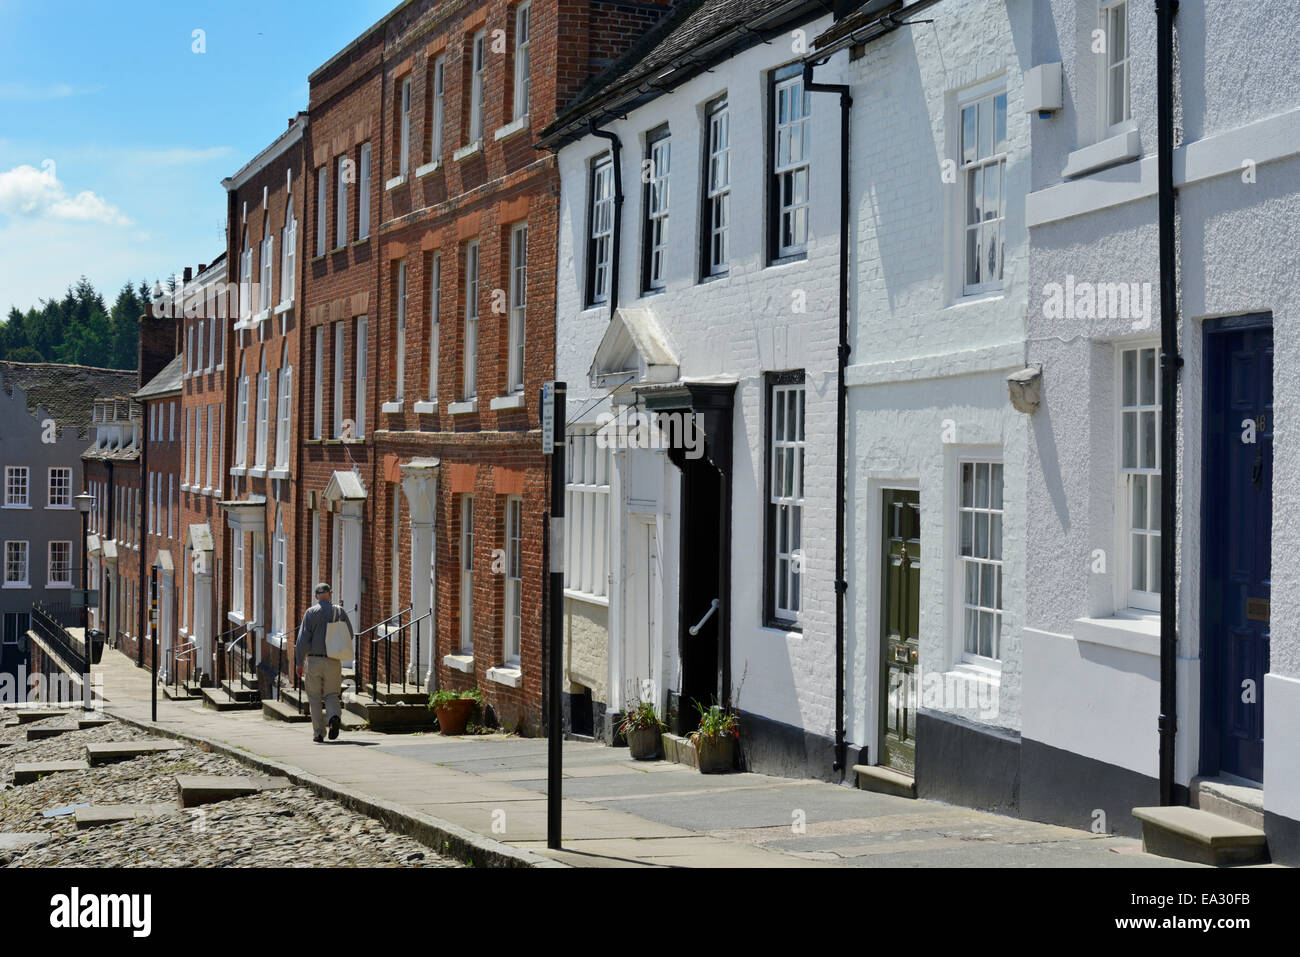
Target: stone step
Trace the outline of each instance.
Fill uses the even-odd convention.
[[[200,689],[185,685],[175,686],[170,685],[162,685],[162,696],[169,700],[182,702],[199,700],[201,697]]]
[[[101,826],[129,823],[140,820],[149,820],[175,813],[175,806],[165,804],[139,804],[111,805],[79,807],[74,813],[75,826],[79,831]]]
[[[265,719],[293,723],[304,723],[310,721],[310,716],[299,712],[295,707],[287,702],[267,699],[261,702],[263,715]]]
[[[54,716],[65,715],[69,714],[69,709],[42,708],[38,709],[20,710],[15,712],[18,725],[28,724],[47,719]]]
[[[51,774],[89,770],[89,764],[85,761],[69,760],[65,761],[37,762],[16,764],[13,769],[13,782],[17,785],[31,783],[46,775]]]
[[[1179,806],[1133,808],[1132,815],[1142,823],[1143,849],[1149,854],[1216,866],[1228,866],[1268,862],[1266,836],[1262,830],[1199,809]]]
[[[916,799],[915,777],[885,766],[853,765],[856,777],[857,787],[862,790]]]
[[[245,683],[237,679],[223,681],[221,687],[231,699],[241,702],[256,702],[260,696],[256,680],[250,680]]]
[[[425,704],[413,705],[376,703],[367,695],[359,695],[344,703],[343,718],[343,727],[354,728],[369,724],[370,730],[385,733],[396,733],[433,730],[436,725],[436,716]]]
[[[1260,830],[1264,828],[1263,788],[1240,779],[1224,776],[1211,778],[1196,777],[1191,781],[1191,805],[1196,808]]]
[[[253,700],[243,701],[234,698],[223,688],[208,687],[202,690],[203,706],[219,711],[252,710],[257,710],[260,706],[258,702]]]
[[[414,706],[427,706],[429,696],[427,691],[418,689],[409,683],[404,687],[401,683],[380,683],[375,690],[368,684],[364,685],[357,696],[363,697],[370,702],[378,701],[383,704],[397,704],[402,703]],[[371,693],[377,690],[377,695]]]
[[[106,742],[86,744],[87,760],[91,766],[103,765],[108,763],[179,750],[185,747],[182,743],[171,741],[126,741],[122,742]]]
[[[77,719],[78,730],[87,730],[106,726],[112,723],[112,719],[101,717],[85,717]]]
[[[271,790],[287,788],[291,785],[286,777],[253,777],[178,775],[176,779],[178,790],[178,807],[187,808],[223,801]]]
[[[79,730],[78,726],[66,725],[53,725],[55,726],[33,727],[28,728],[26,732],[26,740],[30,742],[44,740],[56,737],[65,733]]]
[[[698,756],[695,746],[687,736],[681,736],[665,732],[660,736],[664,755],[664,760],[698,769]]]

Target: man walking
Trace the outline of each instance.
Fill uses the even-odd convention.
[[[330,585],[322,583],[316,586],[315,595],[317,602],[305,612],[295,647],[296,670],[299,677],[304,678],[315,742],[323,742],[327,727],[330,740],[337,739],[340,730],[341,712],[340,700],[342,679],[342,662],[327,655],[326,628],[333,621],[347,622],[348,633],[352,635],[352,627],[343,608],[332,603]]]

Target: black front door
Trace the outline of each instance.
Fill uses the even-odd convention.
[[[1274,423],[1272,394],[1273,336],[1268,320],[1236,318],[1207,324],[1205,363],[1205,450],[1203,554],[1204,586],[1203,682],[1206,698],[1204,713],[1202,772],[1222,771],[1263,782],[1264,676],[1269,670],[1270,605],[1271,489]]]
[[[681,606],[680,631],[682,671],[679,711],[679,733],[688,733],[698,726],[699,716],[696,705],[724,704],[721,628],[724,619],[720,608],[709,615],[714,600],[725,601],[723,577],[722,520],[724,504],[723,476],[706,458],[684,461],[682,476],[681,564],[680,591]]]

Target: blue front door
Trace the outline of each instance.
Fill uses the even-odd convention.
[[[1273,431],[1273,334],[1268,318],[1248,317],[1207,322],[1205,362],[1205,444],[1203,565],[1204,573],[1203,687],[1205,694],[1202,767],[1204,773],[1224,772],[1263,782],[1263,679],[1269,668],[1269,630],[1272,449]]]

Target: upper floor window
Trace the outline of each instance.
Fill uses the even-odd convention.
[[[804,372],[774,373],[768,377],[769,385],[767,426],[768,430],[768,506],[766,578],[767,605],[766,616],[769,623],[786,627],[797,626],[802,608],[802,516],[804,504],[804,476],[805,442],[804,422],[805,396]]]
[[[364,438],[366,426],[366,412],[368,392],[368,348],[367,317],[361,316],[356,321],[355,412],[353,438],[360,439]]]
[[[964,194],[962,228],[964,273],[962,289],[965,295],[1000,289],[1002,285],[1005,217],[1005,188],[1007,157],[1007,95],[1004,91],[977,95],[960,104],[960,148],[962,185]]]
[[[465,253],[465,317],[463,383],[462,398],[467,401],[477,396],[477,351],[478,341],[480,244],[476,239],[467,245]]]
[[[49,508],[70,508],[72,504],[72,469],[68,467],[51,467],[48,473],[48,493],[47,500]]]
[[[1160,541],[1161,519],[1160,479],[1160,403],[1158,349],[1153,345],[1120,350],[1120,401],[1119,406],[1121,443],[1120,484],[1124,502],[1116,511],[1121,517],[1121,559],[1129,607],[1154,611],[1160,609]]]
[[[237,384],[236,431],[235,436],[234,465],[242,468],[246,462],[246,454],[249,396],[249,378],[246,371],[244,358],[241,354]],[[187,461],[187,480],[189,470]],[[188,460],[188,443],[187,445],[187,458]]]
[[[372,154],[371,144],[368,142],[361,145],[358,178],[358,240],[367,239],[370,233],[371,203],[371,176]]]
[[[602,441],[593,428],[577,428],[567,431],[565,531],[563,543],[566,553],[564,565],[564,589],[599,597],[605,597],[608,591],[611,452],[608,443]]]
[[[479,142],[482,138],[484,112],[485,32],[481,30],[473,35],[471,47],[471,79],[469,103],[469,132],[467,145]]]
[[[247,322],[252,315],[253,292],[252,287],[253,278],[252,273],[252,252],[248,227],[244,226],[243,241],[240,263],[240,287],[239,292],[241,321]],[[193,326],[189,331],[191,347],[193,344]]]
[[[505,622],[504,663],[508,666],[518,667],[521,660],[522,608],[522,499],[518,496],[509,496],[506,501],[505,518],[505,563],[506,567],[504,616]]]
[[[257,381],[256,416],[255,467],[264,468],[267,462],[267,442],[269,407],[269,371],[266,366],[266,355],[263,349],[260,363]]]
[[[666,273],[667,235],[669,215],[669,185],[671,146],[668,130],[664,128],[650,135],[647,144],[646,184],[644,198],[645,217],[644,230],[643,290],[648,291],[664,289]]]
[[[1003,464],[995,461],[961,461],[959,465],[959,494],[958,505],[959,535],[956,582],[957,593],[960,597],[963,660],[975,663],[995,663],[1000,657],[1000,635],[1002,615],[1002,584]]]
[[[323,326],[317,326],[313,331],[313,394],[312,439],[321,439],[323,424],[323,387],[324,359]]]
[[[6,466],[5,471],[5,506],[25,508],[30,506],[29,495],[29,469],[24,466]]]
[[[407,305],[407,262],[404,258],[397,265],[395,286],[396,290],[396,319],[397,323],[395,345],[395,386],[394,399],[399,402],[403,401],[406,357]]]
[[[434,62],[431,77],[432,97],[430,109],[430,148],[429,163],[439,162],[442,155],[445,112],[445,73],[446,63],[445,56],[438,56]]]
[[[525,2],[520,4],[516,11],[515,28],[514,82],[513,97],[513,119],[518,120],[529,113],[530,82],[530,3]]]
[[[324,256],[327,251],[328,168],[323,164],[317,171],[316,208],[316,256]]]
[[[291,387],[292,368],[289,359],[288,344],[283,349],[278,377],[276,437],[276,464],[279,469],[288,469],[290,464],[291,418],[291,404],[292,400]]]
[[[1128,15],[1128,0],[1104,0],[1100,9],[1101,26],[1104,37],[1104,44],[1101,100],[1104,119],[1104,134],[1112,132],[1131,118]]]
[[[811,133],[809,119],[811,108],[811,95],[804,88],[801,64],[793,64],[772,73],[771,113],[772,133],[772,181],[771,194],[773,205],[769,241],[771,258],[777,259],[806,251],[809,225],[810,147]]]
[[[730,184],[730,170],[729,113],[727,100],[723,98],[710,105],[708,109],[706,188],[706,222],[703,237],[705,245],[704,274],[710,276],[725,273],[728,267],[728,244]]]
[[[430,257],[429,265],[430,327],[429,388],[429,401],[438,401],[438,373],[440,338],[441,270],[441,254],[435,251]]]
[[[339,321],[334,324],[334,346],[332,383],[333,407],[333,424],[332,437],[336,439],[353,438],[351,434],[346,434],[344,383],[346,359],[345,340],[345,325],[343,321]]]
[[[294,299],[294,289],[295,285],[297,224],[293,208],[292,195],[286,199],[286,208],[284,224],[282,231],[280,302],[286,303]]]
[[[410,154],[411,114],[411,99],[412,89],[411,78],[408,76],[401,81],[400,94],[399,142],[398,150],[399,154],[399,176],[404,177],[408,174]]]
[[[614,169],[611,157],[607,155],[596,161],[592,168],[591,181],[591,204],[589,214],[589,232],[587,258],[587,300],[590,305],[602,303],[608,299],[610,292],[614,199]]]
[[[527,267],[528,225],[522,222],[511,229],[510,248],[508,360],[508,392],[522,392],[524,384],[524,361]]]
[[[270,226],[269,213],[264,215],[263,228],[263,235],[260,251],[261,286],[259,300],[259,312],[266,312],[271,308],[272,300],[273,252],[274,238]],[[209,355],[209,368],[212,361],[211,355]],[[200,341],[202,336],[200,331]]]
[[[68,541],[52,541],[48,543],[47,566],[47,587],[71,587],[71,551],[72,543]]]
[[[336,237],[335,248],[343,248],[348,243],[348,191],[349,183],[352,178],[350,167],[351,163],[350,157],[345,154],[338,158],[338,170],[336,202]]]

